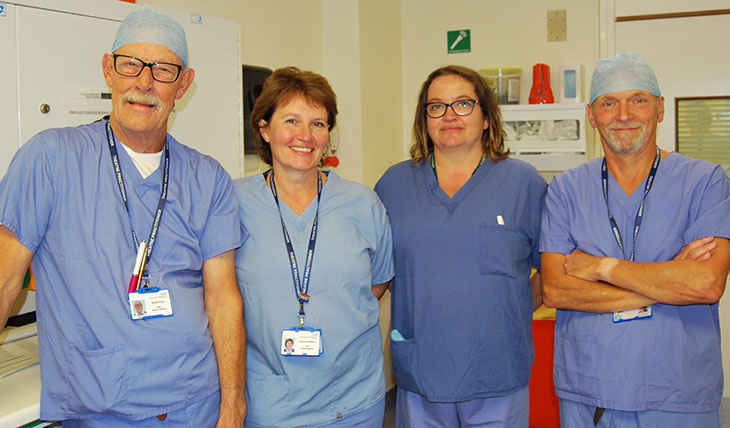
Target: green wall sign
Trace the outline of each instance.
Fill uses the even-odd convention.
[[[461,30],[449,31],[447,33],[447,53],[449,54],[471,52],[471,44],[470,29],[465,29]]]

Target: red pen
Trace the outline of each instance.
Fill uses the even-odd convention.
[[[140,278],[142,274],[141,270],[144,256],[145,258],[146,251],[146,242],[143,240],[139,246],[136,258],[133,272],[130,281],[128,289],[128,293],[132,293],[136,291]]]

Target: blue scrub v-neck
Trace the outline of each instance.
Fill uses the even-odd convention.
[[[482,165],[476,170],[465,184],[450,198],[442,188],[441,188],[435,175],[430,165],[426,164],[420,168],[422,174],[424,174],[424,178],[426,185],[438,202],[445,206],[450,213],[453,213],[461,201],[465,199],[469,194],[477,185],[494,165],[492,161],[486,159]]]

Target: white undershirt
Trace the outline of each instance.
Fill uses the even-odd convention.
[[[143,178],[146,178],[156,171],[159,167],[161,161],[162,151],[155,153],[139,153],[134,151],[123,143],[121,145],[132,159],[135,165]]]

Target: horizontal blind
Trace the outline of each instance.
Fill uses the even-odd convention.
[[[676,103],[677,137],[677,148],[680,153],[721,165],[726,172],[730,172],[730,97],[715,97],[703,99],[697,98],[684,99],[678,98]]]

